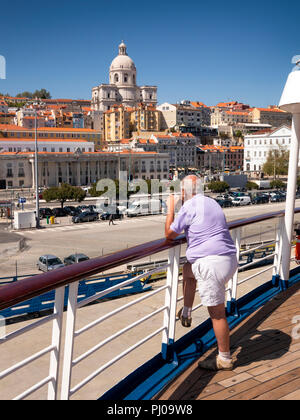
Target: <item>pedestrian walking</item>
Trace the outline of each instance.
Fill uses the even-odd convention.
[[[112,225],[115,225],[114,220],[114,214],[112,213],[110,213],[109,218],[109,227],[112,223]]]

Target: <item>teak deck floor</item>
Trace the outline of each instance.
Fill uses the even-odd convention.
[[[231,347],[235,363],[233,371],[210,372],[198,368],[198,361],[211,357],[216,355],[216,347],[207,352],[196,362],[164,388],[154,399],[167,400],[251,400],[255,399],[272,400],[300,400],[300,284],[296,284],[287,290],[281,293],[246,319],[231,332]]]

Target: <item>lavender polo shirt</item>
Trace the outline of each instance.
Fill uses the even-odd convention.
[[[199,193],[191,199],[185,202],[170,227],[171,230],[179,234],[184,230],[186,235],[187,243],[186,257],[189,262],[193,263],[199,258],[212,255],[229,255],[236,254],[236,248],[229,232],[225,216],[219,204],[214,200]]]

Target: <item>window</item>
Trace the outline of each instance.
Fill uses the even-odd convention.
[[[115,74],[114,77],[114,81],[115,83],[119,82],[119,78],[118,74]]]
[[[125,73],[124,76],[124,82],[127,83],[128,81],[128,74]]]

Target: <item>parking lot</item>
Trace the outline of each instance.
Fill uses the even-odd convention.
[[[128,218],[124,216],[124,220],[115,220],[113,225],[107,220],[101,220],[85,223],[72,223],[72,216],[56,217],[54,225],[48,224],[46,219],[41,219],[42,229],[26,229],[17,232],[27,241],[23,251],[11,256],[0,256],[0,266],[2,277],[15,275],[17,269],[19,275],[38,273],[37,264],[38,260],[41,256],[51,254],[63,260],[70,255],[82,253],[91,258],[104,255],[134,246],[149,241],[163,237],[164,231],[165,215],[153,215]],[[260,205],[242,206],[225,208],[224,212],[228,221],[254,216],[260,214],[284,209],[285,202],[269,203]],[[276,220],[265,222],[254,227],[250,225],[243,233],[246,242],[264,241],[275,237]],[[146,260],[166,258],[166,254],[154,256]],[[300,206],[299,198],[296,202],[296,206]]]

